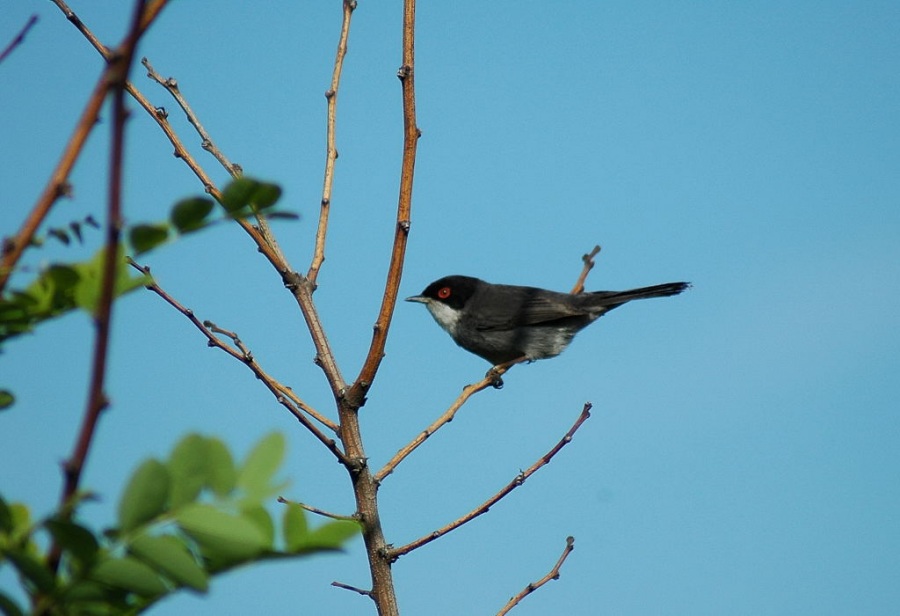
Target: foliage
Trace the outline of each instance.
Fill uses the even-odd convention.
[[[118,503],[117,526],[97,533],[60,510],[42,521],[32,522],[27,505],[0,500],[0,566],[14,567],[37,614],[137,614],[168,594],[184,588],[203,593],[208,590],[211,577],[239,566],[266,560],[300,557],[338,549],[359,532],[359,525],[349,520],[332,521],[313,529],[308,524],[305,511],[297,504],[285,505],[279,532],[264,503],[285,486],[274,479],[285,454],[285,438],[276,432],[261,439],[239,466],[224,443],[215,438],[190,433],[175,446],[167,460],[148,459],[138,466],[129,480]],[[61,549],[59,570],[55,573],[39,546],[40,533],[46,533]],[[11,597],[0,592],[0,611],[14,615],[25,612]],[[83,494],[67,506],[73,510],[88,496]]]

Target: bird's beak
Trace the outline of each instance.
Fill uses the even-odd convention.
[[[427,303],[429,299],[423,296],[412,296],[407,298],[406,297],[405,301],[410,302]]]

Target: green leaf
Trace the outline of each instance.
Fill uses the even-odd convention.
[[[210,505],[194,503],[187,506],[175,514],[175,520],[182,530],[198,543],[205,554],[216,560],[231,563],[250,559],[261,553],[268,545],[265,536],[256,523],[244,517],[229,514]]]
[[[234,462],[231,454],[227,447],[221,440],[214,438],[207,438],[207,452],[209,464],[208,474],[209,486],[217,496],[226,496],[235,488],[237,475]]]
[[[21,607],[17,604],[7,595],[1,592],[0,593],[0,612],[7,616],[24,616],[24,613]]]
[[[151,536],[142,533],[129,544],[129,551],[136,557],[153,568],[163,573],[173,581],[182,586],[188,586],[196,590],[204,592],[208,590],[208,581],[207,574],[187,548],[183,541],[171,535]]]
[[[272,480],[284,457],[286,444],[283,434],[274,432],[261,439],[248,455],[243,465],[238,472],[237,484],[251,495],[260,497],[270,492]]]
[[[361,532],[361,527],[357,522],[346,520],[337,520],[327,523],[317,528],[308,534],[305,544],[300,547],[300,550],[317,549],[339,549],[351,538],[357,535]]]
[[[248,207],[255,192],[260,183],[248,177],[241,177],[232,181],[222,190],[221,197],[221,202],[224,208],[230,213],[234,213],[243,208]]]
[[[4,410],[10,408],[15,402],[15,398],[14,394],[10,391],[5,389],[0,389],[0,410]]]
[[[260,181],[252,197],[252,204],[260,210],[266,209],[275,205],[280,198],[282,191],[279,185]]]
[[[208,444],[206,439],[198,434],[189,434],[180,440],[172,451],[167,465],[172,479],[170,489],[170,507],[174,509],[195,500],[208,479]]]
[[[301,218],[300,215],[293,212],[281,211],[273,211],[271,212],[266,212],[266,218],[271,219],[299,220]]]
[[[92,532],[86,528],[71,521],[60,519],[49,519],[44,524],[57,543],[74,558],[79,562],[85,565],[90,565],[95,559],[99,549],[98,541]]]
[[[24,577],[40,591],[45,593],[52,591],[56,584],[56,578],[54,574],[45,564],[42,560],[21,549],[5,549],[4,554],[17,570]]]
[[[137,255],[147,252],[157,247],[167,241],[169,236],[169,226],[165,223],[157,223],[155,224],[139,224],[134,226],[129,229],[129,240],[130,244]]]
[[[76,264],[74,267],[80,277],[79,282],[74,289],[74,299],[77,306],[94,315],[99,304],[106,248],[101,248],[91,260]],[[120,244],[116,260],[116,268],[114,275],[113,296],[117,297],[147,284],[151,281],[150,276],[140,275],[132,277],[129,273],[130,269],[125,259],[124,247]]]
[[[270,549],[274,547],[275,531],[274,523],[269,512],[263,507],[258,505],[248,507],[242,510],[241,515],[252,522],[259,528],[266,540],[266,547]]]
[[[167,469],[160,461],[153,459],[148,459],[139,466],[130,479],[120,501],[118,511],[118,519],[121,530],[127,532],[152,519],[164,511],[169,493],[170,477]]]
[[[0,495],[0,532],[7,533],[11,532],[14,528],[13,521],[12,512],[4,500]]]
[[[281,195],[281,188],[276,184],[260,181],[247,177],[241,177],[231,182],[223,189],[221,201],[223,206],[231,217],[236,218],[244,217],[271,207],[277,202]]]
[[[285,509],[283,519],[283,531],[286,551],[290,552],[294,552],[302,547],[307,540],[308,532],[308,524],[305,510],[299,505],[292,503],[288,503]]]
[[[112,558],[102,561],[92,570],[90,575],[92,579],[98,582],[133,592],[143,597],[152,597],[167,593],[168,589],[160,576],[148,565],[130,556],[119,558]]]
[[[194,197],[180,200],[174,205],[170,214],[170,221],[181,234],[197,231],[208,224],[206,219],[213,209],[214,205],[214,201],[206,197]]]

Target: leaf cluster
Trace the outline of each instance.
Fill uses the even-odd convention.
[[[132,473],[118,505],[117,526],[99,533],[77,522],[64,510],[34,524],[25,504],[0,502],[0,566],[14,567],[38,614],[137,614],[167,595],[184,588],[202,593],[208,590],[211,577],[242,565],[268,560],[299,557],[339,549],[360,531],[357,522],[338,520],[311,529],[301,506],[287,503],[281,516],[280,533],[263,503],[285,486],[274,479],[285,454],[285,439],[276,432],[261,439],[241,464],[236,464],[226,445],[218,439],[191,433],[178,442],[166,460],[147,459]],[[58,572],[49,565],[36,536],[42,532],[49,534],[61,551]],[[0,611],[14,616],[25,613],[12,597],[0,592]],[[87,496],[82,494],[69,507],[74,510]]]

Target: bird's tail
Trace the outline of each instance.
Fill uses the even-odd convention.
[[[633,300],[676,295],[680,293],[692,285],[688,282],[673,282],[618,292],[606,291],[592,292],[588,294],[595,300],[597,304],[611,309]]]

